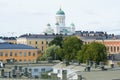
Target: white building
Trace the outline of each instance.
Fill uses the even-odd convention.
[[[50,73],[48,74],[51,75],[53,73],[57,74],[57,76],[60,80],[63,79],[63,76],[66,75],[67,79],[70,80],[77,80],[78,78],[78,76],[76,72],[80,71],[84,71],[85,69],[86,68],[82,66],[78,66],[78,64],[75,64],[66,66],[66,64],[62,62],[53,66],[53,71]],[[64,69],[66,72],[64,75]]]
[[[60,80],[64,79],[67,80],[120,80],[120,67],[118,67],[110,68],[112,67],[108,65],[104,65],[105,69],[103,71],[99,64],[96,69],[93,64],[93,67],[92,65],[89,72],[86,67],[88,66],[85,64],[78,65],[77,63],[73,63],[69,65],[65,66],[67,65],[62,62],[60,63],[53,66],[53,70],[50,74],[49,72],[49,75],[57,74],[53,76],[55,76]]]
[[[70,35],[75,33],[75,26],[72,22],[68,28],[65,24],[65,13],[61,8],[57,11],[56,16],[56,22],[54,26],[52,26],[49,24],[47,24],[47,28],[44,33],[51,34],[55,33],[56,34],[66,34]]]
[[[38,66],[34,67],[27,67],[29,72],[29,69],[31,73],[31,77],[35,78],[36,77],[41,77],[41,74],[52,70],[52,67],[50,66]]]

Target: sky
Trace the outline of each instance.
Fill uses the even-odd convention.
[[[56,13],[59,9],[61,6],[61,9],[65,12],[66,20],[66,26],[68,26],[72,23],[74,23],[76,27],[76,30],[87,31],[103,31],[108,33],[109,34],[113,34],[120,35],[120,0],[0,0],[0,36],[19,36],[23,34],[29,33],[36,34],[41,34],[46,28],[46,26],[49,22],[53,28],[56,22],[55,17]]]

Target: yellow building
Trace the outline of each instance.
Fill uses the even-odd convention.
[[[17,44],[23,44],[31,46],[35,48],[36,48],[40,49],[38,50],[42,52],[48,47],[49,42],[54,39],[54,37],[58,36],[56,35],[54,35],[50,34],[52,35],[48,34],[50,35],[45,34],[47,35],[39,34],[28,34],[24,35],[21,35],[21,36],[17,38]]]
[[[15,62],[22,63],[32,63],[36,62],[37,59],[40,54],[38,53],[38,49],[37,48],[33,48],[33,47],[22,44],[12,44],[4,42],[2,43],[0,43],[0,61],[7,63]]]

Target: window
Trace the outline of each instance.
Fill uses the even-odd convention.
[[[107,51],[109,51],[109,47],[107,47]]]
[[[58,70],[58,73],[60,73],[60,70]]]
[[[23,60],[20,59],[19,61],[21,62]]]
[[[37,44],[37,41],[34,43]]]
[[[84,42],[84,44],[87,44],[87,42]]]
[[[117,46],[117,51],[119,51],[119,46]]]
[[[48,44],[48,41],[46,41],[46,44]]]
[[[116,52],[116,47],[114,47],[114,52]]]
[[[42,43],[43,45],[43,40]]]
[[[35,53],[33,53],[33,56],[35,56]]]
[[[113,49],[111,45],[111,52],[113,52]]]
[[[33,71],[31,70],[33,69],[29,68],[29,72]]]
[[[4,53],[0,52],[0,56],[3,56],[3,54]]]
[[[20,56],[22,56],[22,52],[20,52]]]
[[[45,72],[45,68],[43,68],[42,67],[41,72]]]
[[[12,52],[10,52],[10,56],[12,56]]]
[[[8,53],[5,53],[6,58],[8,55]]]
[[[28,56],[31,56],[31,52],[28,52]]]
[[[16,56],[17,56],[17,53],[13,54]]]
[[[42,50],[43,52],[44,48],[42,45]]]
[[[36,68],[35,67],[34,72],[38,72],[38,69]]]
[[[26,52],[24,52],[24,57],[26,57]]]

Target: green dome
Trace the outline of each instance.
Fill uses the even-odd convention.
[[[56,15],[65,15],[64,11],[63,10],[62,11],[60,7],[59,11],[57,11]]]
[[[51,26],[48,22],[47,26]]]
[[[75,27],[74,23],[69,24],[72,26],[70,27]]]
[[[57,25],[59,25],[59,23],[54,24]]]

